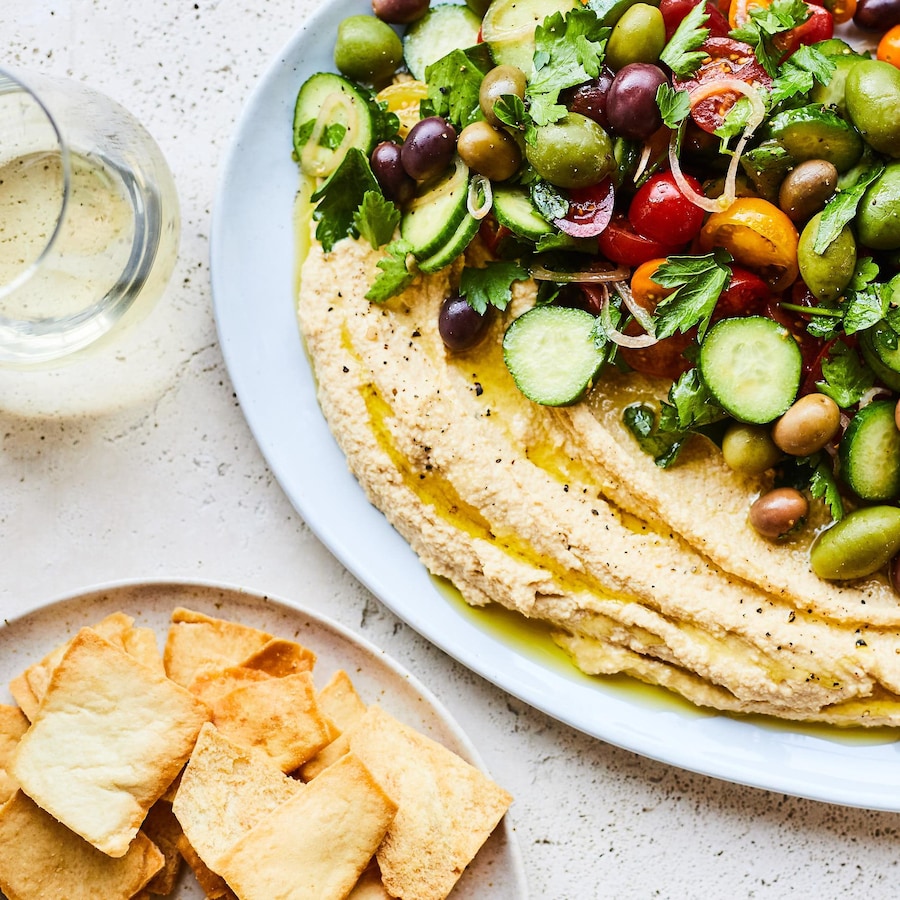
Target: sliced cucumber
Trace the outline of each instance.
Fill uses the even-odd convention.
[[[772,421],[785,412],[795,399],[801,379],[802,359],[798,345],[788,330],[774,320],[760,316],[722,319],[709,331],[700,348],[699,366],[702,377],[713,396],[725,411],[740,421],[755,424],[764,424]]]
[[[859,334],[859,346],[864,358],[877,377],[889,388],[896,391],[900,391],[900,345],[894,332],[885,325],[875,325]]]
[[[556,229],[545,219],[539,213],[532,202],[526,189],[518,185],[493,185],[493,211],[498,222],[517,235],[535,242],[543,236],[554,233]]]
[[[533,308],[512,322],[503,338],[504,360],[519,390],[532,401],[547,406],[564,406],[578,401],[594,381],[605,361],[605,355],[594,340],[595,317],[581,309],[558,306],[541,306]]]
[[[779,113],[769,122],[768,133],[783,144],[790,155],[799,162],[811,159],[826,159],[832,162],[840,173],[854,166],[863,152],[863,142],[858,132],[847,122],[831,111],[815,104]]]
[[[534,49],[534,31],[549,16],[557,12],[566,13],[580,5],[579,0],[493,0],[488,8],[481,25],[482,38],[489,45],[494,61],[498,64],[515,65],[528,75],[532,72]]]
[[[895,402],[888,400],[874,401],[863,408],[853,417],[842,438],[839,447],[840,474],[843,479],[861,499],[875,501],[890,500],[900,495],[900,434],[895,421]]]
[[[469,174],[466,165],[457,157],[454,165],[449,171],[434,182],[429,182],[422,186],[401,219],[400,228],[401,237],[410,242],[412,254],[420,260],[430,256],[451,240],[467,213],[467,203]]]
[[[338,167],[351,147],[356,147],[368,156],[374,141],[374,125],[369,98],[364,91],[342,76],[332,73],[323,72],[310,76],[301,87],[296,98],[293,121],[293,142],[294,152],[303,172],[311,177],[322,178],[330,176]]]
[[[477,44],[481,22],[478,16],[466,6],[451,4],[432,5],[428,12],[408,28],[403,41],[403,54],[407,67],[414,78],[424,82],[427,67],[456,49],[466,49]]]
[[[430,255],[418,262],[418,268],[425,273],[436,271],[451,263],[463,253],[479,229],[480,221],[466,212],[456,231],[449,240]]]

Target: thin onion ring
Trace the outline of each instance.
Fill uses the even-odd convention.
[[[747,97],[751,104],[752,113],[736,146],[725,177],[725,184],[722,194],[716,198],[708,198],[696,192],[690,185],[681,170],[677,155],[677,132],[673,132],[670,138],[668,152],[669,163],[672,174],[681,192],[695,205],[709,212],[721,212],[728,209],[736,199],[736,179],[740,158],[747,143],[755,130],[765,118],[765,106],[758,91],[753,85],[738,79],[718,79],[698,85],[688,93],[692,108],[711,95],[725,91],[734,91]]]
[[[468,185],[467,206],[468,213],[475,219],[480,221],[491,211],[493,200],[490,180],[479,174],[475,174]],[[479,192],[483,193],[483,200],[479,203],[478,198]]]
[[[606,270],[588,269],[571,272],[567,272],[552,270],[540,265],[534,265],[529,270],[531,277],[539,281],[552,281],[560,283],[602,283],[619,282],[630,276],[630,270],[621,266]]]
[[[610,299],[608,287],[602,285],[603,293],[600,310],[600,321],[605,334],[613,342],[620,346],[632,349],[641,349],[654,345],[658,340],[655,335],[648,333],[640,335],[627,335],[615,328],[612,323],[610,308]]]

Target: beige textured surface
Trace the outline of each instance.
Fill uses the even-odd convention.
[[[0,44],[4,64],[38,68],[86,80],[123,102],[151,129],[172,164],[182,203],[181,256],[166,301],[147,394],[119,413],[62,420],[26,419],[0,412],[0,550],[7,563],[0,588],[0,611],[112,580],[159,576],[214,579],[291,597],[332,616],[380,646],[431,686],[472,738],[490,769],[517,798],[512,812],[534,899],[641,900],[648,898],[894,898],[900,817],[821,804],[727,784],[644,759],[582,735],[496,689],[435,649],[376,602],[319,543],[292,508],[265,465],[232,391],[216,336],[208,282],[210,217],[219,164],[241,109],[260,76],[300,23],[311,3],[296,0],[6,0]]]

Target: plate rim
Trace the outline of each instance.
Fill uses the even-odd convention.
[[[786,770],[773,763],[772,755],[754,760],[745,758],[763,729],[755,723],[698,710],[696,717],[641,707],[596,687],[591,694],[601,699],[592,712],[613,713],[614,725],[590,720],[575,703],[561,710],[553,691],[573,688],[573,682],[513,651],[470,622],[460,625],[469,641],[450,640],[419,609],[412,606],[380,568],[373,570],[340,530],[339,523],[312,506],[307,483],[299,483],[285,454],[283,428],[274,435],[264,407],[273,400],[259,387],[276,388],[293,374],[302,380],[312,378],[294,314],[292,294],[280,299],[289,305],[294,327],[291,352],[282,341],[276,347],[297,357],[283,356],[284,371],[267,368],[279,363],[273,354],[261,361],[247,358],[245,320],[238,311],[242,299],[227,275],[234,275],[235,244],[229,215],[234,212],[234,184],[241,181],[240,165],[247,163],[245,142],[260,142],[251,127],[266,111],[267,94],[291,73],[312,73],[303,55],[305,36],[332,28],[341,7],[360,6],[360,0],[339,0],[338,5],[315,9],[270,63],[245,102],[221,162],[212,209],[210,240],[210,274],[214,316],[225,363],[245,419],[266,462],[293,507],[331,554],[385,606],[437,647],[480,676],[534,708],[590,736],[663,763],[728,782],[827,803],[883,811],[900,811],[900,784],[892,791],[872,771],[887,771],[894,761],[882,759],[883,751],[861,755],[870,780],[862,782],[839,777],[843,769],[830,765],[837,742],[789,730],[792,724],[774,720],[772,729],[765,730],[780,762],[790,761]],[[359,511],[369,524],[380,519],[396,538],[391,544],[402,557],[397,540],[409,551],[403,562],[425,567],[370,502],[354,479]],[[688,739],[674,749],[666,739],[665,729],[673,726],[686,731]],[[505,673],[486,657],[490,651],[500,652],[514,666],[514,674]],[[709,731],[711,720],[726,736],[735,731],[724,743]],[[888,747],[900,753],[900,744],[859,743],[855,747]],[[325,422],[317,403],[312,411],[302,407],[302,412]],[[284,399],[278,402],[289,411],[297,411]],[[333,451],[343,456],[328,431]],[[282,110],[293,104],[281,97]],[[289,161],[289,142],[282,141]],[[262,273],[264,283],[269,285],[269,273]]]

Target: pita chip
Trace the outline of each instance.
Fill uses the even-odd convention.
[[[359,880],[394,817],[396,806],[358,758],[348,754],[289,800],[282,804],[239,840],[220,861],[219,872],[243,900],[344,900]]]
[[[143,889],[164,863],[163,855],[143,833],[139,833],[123,856],[112,858],[89,844],[36,805],[19,790],[0,810],[0,889],[13,900],[47,900],[52,897],[70,900],[128,900]]]
[[[316,657],[315,653],[297,642],[279,638],[274,638],[257,651],[242,661],[241,665],[247,668],[262,671],[274,677],[283,677],[305,671],[312,671],[315,665]]]
[[[13,759],[12,773],[26,793],[40,806],[100,850],[115,858],[125,855],[150,807],[166,790],[189,757],[200,729],[209,717],[209,709],[185,689],[141,663],[88,628],[82,628],[73,639],[52,674],[46,694],[28,731],[23,735]]]
[[[13,756],[18,745],[29,724],[28,720],[22,711],[16,706],[0,704],[0,806],[16,792],[18,784],[10,772]]]

